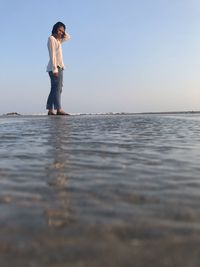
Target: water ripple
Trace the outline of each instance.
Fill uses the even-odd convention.
[[[159,247],[161,257],[160,264],[151,266],[183,266],[181,261],[177,262],[174,256],[181,255],[187,262],[191,263],[190,246],[195,252],[195,244],[199,242],[200,224],[199,198],[200,182],[199,176],[200,148],[200,117],[196,115],[147,115],[129,116],[80,116],[58,117],[52,118],[48,116],[22,116],[14,118],[0,117],[0,206],[1,216],[0,223],[1,229],[0,266],[13,266],[13,255],[25,255],[17,258],[17,266],[28,266],[26,259],[33,262],[32,266],[103,266],[106,261],[106,266],[132,266],[133,258],[144,267],[151,257],[146,251],[147,246],[152,256],[156,254]],[[69,265],[62,265],[66,258],[66,247],[71,253],[71,260]],[[166,248],[175,248],[180,243],[184,246],[181,252],[170,249],[166,253]],[[79,262],[80,258],[71,251],[88,258],[83,265]],[[115,263],[110,256],[114,251],[119,260]],[[59,260],[52,251],[59,253]],[[168,254],[169,264],[165,264]],[[133,257],[132,247],[136,249]],[[96,258],[92,258],[91,249],[94,254]],[[105,248],[111,253],[107,255]],[[100,249],[100,243],[104,249]],[[88,265],[91,260],[92,265]]]

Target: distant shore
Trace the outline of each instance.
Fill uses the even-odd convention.
[[[200,114],[200,111],[168,111],[164,112],[154,111],[156,112],[152,111],[154,112],[113,112],[89,113],[68,113],[73,116],[92,115],[163,115],[172,114],[170,115],[177,114]],[[46,113],[26,114],[21,114],[17,112],[8,112],[10,113],[2,114],[0,116],[2,117],[9,116],[43,116],[47,115]]]
[[[16,112],[10,112],[2,115],[3,116],[19,116],[22,115]]]

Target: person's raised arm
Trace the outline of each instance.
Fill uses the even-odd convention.
[[[72,37],[66,32],[65,31],[64,36],[61,41],[62,42],[67,41]]]

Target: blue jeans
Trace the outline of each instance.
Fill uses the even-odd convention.
[[[54,74],[53,76],[53,72],[49,72],[50,79],[51,83],[51,90],[47,100],[47,103],[46,108],[49,109],[61,109],[61,95],[63,83],[63,69],[59,68],[58,69],[58,76],[57,78]]]

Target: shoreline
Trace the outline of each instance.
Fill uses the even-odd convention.
[[[200,111],[167,111],[163,112],[157,111],[155,111],[150,112],[114,112],[90,113],[69,113],[70,116],[85,116],[104,115],[102,116],[109,115],[168,115],[185,114],[200,114]],[[21,114],[16,112],[12,112],[12,113],[1,114],[0,117],[12,117],[29,116],[47,116],[47,114],[46,113],[30,114]]]

